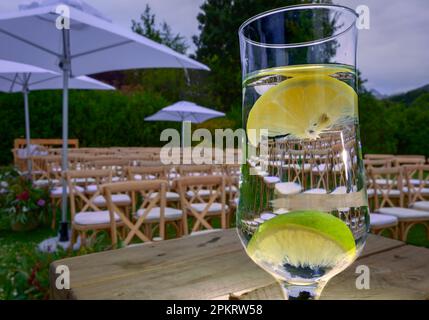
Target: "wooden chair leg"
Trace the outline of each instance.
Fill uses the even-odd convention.
[[[52,216],[51,229],[53,229],[54,231],[56,224],[56,219],[57,207],[55,201],[55,199],[53,198],[51,198],[51,204]]]
[[[87,243],[86,242],[86,238],[87,236],[86,231],[83,231],[79,232],[81,240],[81,247],[86,247]]]

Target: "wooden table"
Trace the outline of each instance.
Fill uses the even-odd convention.
[[[246,255],[241,245],[235,230],[227,230],[173,240],[144,244],[131,247],[56,261],[51,266],[50,274],[52,298],[57,299],[228,299],[234,298],[245,299],[282,299],[280,289],[271,276],[254,264]],[[370,235],[363,254],[351,267],[331,280],[325,288],[321,299],[429,299],[429,249],[405,245],[401,242],[381,237]],[[56,269],[57,265],[67,265],[70,271],[70,290],[59,290],[55,289]],[[370,290],[358,290],[355,285],[357,276],[355,272],[358,265],[367,265],[370,269]]]

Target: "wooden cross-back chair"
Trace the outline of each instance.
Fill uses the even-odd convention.
[[[156,167],[128,167],[127,172],[128,170],[128,180],[133,181],[163,180],[168,181],[168,187],[165,195],[167,200],[167,203],[176,206],[180,200],[180,195],[176,192],[174,192],[175,188],[175,185],[172,179],[169,178],[169,166],[158,166]]]
[[[332,151],[329,149],[315,149],[307,151],[309,158],[311,166],[309,186],[307,186],[307,189],[324,189],[327,193],[330,188],[330,173],[332,161]]]
[[[229,211],[229,207],[226,203],[225,184],[225,178],[222,176],[206,176],[204,177],[182,177],[177,180],[184,217],[184,230],[185,234],[189,233],[187,221],[188,216],[193,217],[195,222],[192,227],[192,232],[196,232],[201,228],[210,229],[214,229],[210,222],[213,217],[220,217],[221,225],[223,229],[227,228],[227,223]],[[203,189],[209,191],[208,197],[201,197],[198,192]],[[192,197],[188,197],[190,191],[194,196]]]
[[[178,235],[181,235],[183,214],[181,210],[167,207],[166,200],[166,194],[168,187],[167,181],[161,180],[152,180],[150,181],[131,181],[109,184],[103,186],[104,193],[107,200],[109,212],[112,218],[115,213],[120,217],[120,221],[125,227],[127,234],[123,241],[127,246],[136,236],[141,240],[145,242],[152,241],[152,235],[153,233],[152,226],[155,225],[159,228],[159,236],[162,240],[166,238],[166,227],[167,223],[172,224],[176,229]],[[132,212],[131,216],[125,211],[116,205],[112,199],[113,195],[117,193],[126,193],[130,195],[132,199]],[[112,240],[116,245],[117,233],[117,220],[111,218],[112,224],[111,223]]]
[[[386,159],[390,159],[396,157],[392,154],[366,154],[364,157],[364,159],[369,160],[375,160]]]
[[[423,156],[398,156],[393,159],[394,163],[396,166],[413,165],[424,165],[426,161],[425,157]]]
[[[429,165],[407,165],[402,167],[403,171],[406,189],[408,194],[408,206],[412,208],[419,209],[426,211],[429,211]]]
[[[398,167],[394,167],[392,168],[373,168],[369,170],[370,185],[372,188],[367,190],[370,195],[372,193],[374,197],[374,206],[375,210],[388,206],[389,207],[394,207],[398,205],[403,208],[404,202],[403,177],[402,173],[402,169]]]
[[[129,161],[122,159],[116,158],[112,158],[108,160],[99,160],[92,162],[91,167],[97,170],[106,170],[104,169],[112,170],[112,182],[117,182],[126,180],[126,176],[127,174],[126,170],[129,165]]]
[[[111,181],[112,177],[112,170],[77,170],[73,171],[68,171],[66,174],[70,199],[70,206],[72,226],[72,245],[76,242],[76,235],[80,235],[83,247],[86,245],[87,233],[92,230],[94,238],[99,230],[109,230],[111,227],[111,217],[109,211],[105,209],[107,204],[105,199],[102,194],[102,184]],[[97,185],[95,192],[86,192],[91,185]],[[119,217],[117,215],[113,218],[120,224]]]
[[[397,167],[386,169],[371,169],[370,174],[374,180],[380,177],[380,173],[391,174],[398,174],[396,179],[389,175],[382,177],[389,182],[381,185],[379,194],[384,192],[386,195],[394,189],[394,186],[390,188],[389,185],[396,185],[396,189],[400,189],[402,198],[404,198],[405,193],[408,193],[409,204],[410,208],[404,208],[404,200],[400,201],[400,207],[393,206],[392,203],[386,200],[378,205],[377,211],[383,214],[394,216],[398,219],[400,240],[406,241],[408,234],[412,227],[419,223],[426,227],[428,237],[429,239],[429,211],[427,210],[429,206],[427,201],[423,201],[426,192],[429,192],[426,185],[429,166],[405,166],[403,167]],[[416,172],[418,173],[417,177],[422,182],[417,186],[410,180],[416,178]],[[407,187],[403,188],[404,180]],[[373,182],[377,188],[378,186],[377,182]]]
[[[306,184],[306,178],[311,169],[311,165],[309,161],[308,154],[303,150],[291,150],[286,150],[285,156],[284,174],[286,174],[286,178],[285,181],[289,182],[293,182],[299,184],[305,188]]]
[[[181,177],[192,176],[203,176],[212,175],[213,173],[214,166],[212,165],[181,165],[183,166],[179,166],[179,173]]]

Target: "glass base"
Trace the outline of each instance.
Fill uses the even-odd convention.
[[[286,300],[318,300],[320,297],[322,291],[326,284],[326,282],[321,282],[308,285],[295,285],[287,283],[288,282],[279,281],[281,287]]]

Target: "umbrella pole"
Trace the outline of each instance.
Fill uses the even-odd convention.
[[[31,142],[30,135],[30,119],[29,110],[28,93],[28,89],[26,86],[23,90],[24,101],[25,113],[25,126],[26,142],[27,156],[26,154],[27,160],[27,168],[28,176],[31,177],[32,169],[32,164],[30,152],[30,140]]]
[[[68,231],[67,212],[68,204],[68,200],[67,183],[65,175],[67,171],[68,167],[68,96],[70,72],[70,53],[69,30],[63,28],[63,41],[64,51],[63,58],[61,65],[63,72],[63,95],[62,118],[63,122],[62,131],[62,136],[63,141],[62,150],[62,220],[60,228],[60,242],[65,242],[69,240]]]

